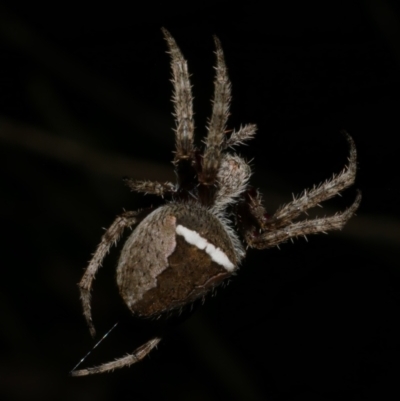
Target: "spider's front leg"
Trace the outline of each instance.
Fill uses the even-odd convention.
[[[187,63],[175,40],[165,28],[161,28],[169,48],[169,53],[171,57],[172,81],[174,91],[172,97],[176,127],[175,133],[176,135],[176,150],[174,162],[176,165],[182,160],[193,159],[195,149],[193,141],[194,133],[193,106],[193,99]]]
[[[119,215],[103,235],[101,241],[96,250],[79,284],[83,309],[84,315],[88,325],[92,337],[94,337],[96,332],[92,321],[91,308],[90,299],[91,301],[91,295],[90,293],[95,275],[101,265],[104,258],[109,251],[112,245],[117,243],[123,233],[125,228],[129,228],[136,224],[140,219],[142,213],[148,213],[148,211],[143,212],[141,211],[130,211]]]
[[[189,75],[187,62],[173,37],[164,27],[162,30],[169,49],[169,53],[171,57],[171,61],[173,92],[172,100],[174,107],[176,149],[173,162],[177,176],[178,184],[174,190],[179,191],[180,195],[192,189],[197,181],[197,175],[200,165],[200,161],[194,143],[193,99]]]
[[[358,208],[361,200],[361,193],[358,194],[353,204],[346,210],[333,216],[308,220],[293,222],[301,213],[305,213],[309,209],[319,205],[319,203],[338,195],[341,191],[354,183],[356,172],[356,148],[353,140],[347,133],[343,132],[350,145],[349,165],[339,174],[309,190],[305,190],[301,196],[281,208],[271,217],[267,215],[263,206],[258,192],[252,193],[248,191],[246,201],[239,210],[239,216],[241,220],[243,234],[248,245],[260,249],[273,247],[293,237],[304,236],[332,230],[341,229]]]
[[[214,37],[215,42],[217,63],[215,68],[216,72],[214,83],[214,93],[212,115],[208,127],[208,133],[205,142],[205,147],[202,164],[202,170],[199,179],[200,183],[207,186],[213,185],[220,167],[222,156],[222,151],[225,146],[226,139],[225,136],[226,125],[229,114],[231,95],[231,84],[229,79],[222,49],[218,38]]]

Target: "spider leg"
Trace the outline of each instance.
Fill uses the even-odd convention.
[[[101,265],[104,258],[109,251],[112,245],[117,243],[121,236],[125,228],[131,227],[139,221],[138,217],[141,212],[139,211],[134,212],[130,211],[119,215],[103,235],[101,241],[96,250],[79,284],[84,315],[93,338],[95,335],[95,329],[92,320],[90,300],[91,302],[91,295],[90,293],[95,275]]]
[[[214,94],[212,115],[208,127],[208,134],[205,143],[205,148],[203,156],[202,169],[199,179],[200,183],[204,185],[213,185],[220,166],[221,158],[221,153],[224,146],[226,125],[229,114],[229,110],[231,95],[231,85],[227,73],[227,69],[225,64],[223,52],[218,38],[214,37],[216,49],[217,64],[216,65],[216,74],[214,82]]]
[[[361,195],[359,192],[353,204],[343,212],[335,214],[334,216],[314,219],[310,220],[305,220],[290,224],[285,227],[275,230],[263,232],[258,235],[252,234],[249,230],[246,234],[246,240],[249,246],[254,248],[263,249],[273,247],[291,238],[301,236],[305,236],[309,234],[315,234],[331,230],[341,230],[357,209],[361,201]]]
[[[357,156],[354,142],[350,136],[344,132],[350,145],[349,164],[342,172],[308,191],[307,190],[298,198],[281,208],[270,218],[263,205],[260,193],[253,189],[248,189],[245,193],[243,200],[237,207],[237,223],[249,246],[261,249],[272,247],[290,238],[332,230],[341,229],[359,206],[361,199],[360,192],[352,205],[342,213],[329,217],[293,222],[300,214],[324,201],[333,197],[354,183],[356,172],[356,160]]]
[[[175,185],[169,182],[162,183],[155,181],[145,181],[147,180],[139,181],[133,180],[129,178],[124,179],[124,181],[127,186],[131,189],[131,191],[147,194],[151,194],[163,197],[168,194],[176,193]]]
[[[92,374],[102,373],[129,366],[140,361],[147,355],[148,355],[153,348],[156,347],[161,340],[159,337],[155,337],[137,348],[134,352],[123,357],[115,360],[95,367],[78,370],[70,372],[71,376],[84,376]]]
[[[172,78],[172,82],[174,90],[172,99],[174,106],[174,113],[176,124],[176,151],[174,161],[176,163],[183,159],[192,159],[194,150],[193,138],[194,132],[193,109],[193,100],[187,63],[182,54],[174,39],[166,29],[162,27],[162,31],[169,48],[169,53],[171,57]]]
[[[353,140],[350,135],[343,131],[350,146],[349,164],[342,172],[317,186],[315,186],[309,190],[305,190],[301,196],[284,206],[278,209],[276,213],[262,224],[262,229],[278,228],[288,224],[306,210],[316,206],[321,202],[329,199],[337,195],[343,190],[353,184],[355,180],[357,164],[356,160],[357,156],[355,145]]]
[[[226,141],[224,146],[225,148],[232,147],[244,144],[244,142],[252,139],[255,135],[257,130],[257,126],[254,124],[247,124],[239,129],[238,131],[233,131],[229,138]]]

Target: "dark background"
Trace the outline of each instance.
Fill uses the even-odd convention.
[[[400,99],[400,5],[395,1],[264,2],[247,1],[236,7],[231,1],[177,1],[77,6],[67,1],[44,7],[37,3],[0,5],[0,164],[1,168],[0,393],[1,400],[223,400],[291,400],[388,399],[390,392],[399,393],[399,212],[398,143]],[[300,191],[339,172],[347,162],[348,146],[338,130],[345,128],[356,141],[360,164],[355,187],[327,203],[321,213],[332,214],[351,204],[358,188],[364,193],[361,207],[342,232],[310,237],[282,245],[280,250],[250,251],[238,275],[182,324],[171,323],[159,348],[140,364],[109,374],[80,378],[68,378],[68,372],[93,345],[82,315],[77,283],[103,232],[119,212],[158,204],[159,199],[131,194],[120,178],[174,180],[171,161],[174,143],[169,60],[160,27],[169,29],[187,58],[192,75],[198,142],[204,134],[213,88],[213,33],[221,39],[233,88],[230,128],[254,121],[260,127],[256,138],[240,152],[254,162],[253,184],[262,190],[269,213]],[[119,250],[114,250],[99,273],[94,288],[94,320],[100,334],[106,332],[124,312],[113,277]],[[138,319],[123,319],[121,324],[84,363],[84,367],[108,361],[132,351],[150,336],[154,326]]]

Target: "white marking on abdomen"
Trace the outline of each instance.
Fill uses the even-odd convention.
[[[211,258],[215,262],[224,267],[227,271],[231,272],[235,269],[235,265],[230,261],[228,257],[220,248],[216,247],[201,236],[195,231],[189,229],[179,224],[176,228],[176,234],[183,236],[186,241],[190,244],[195,246],[200,249],[205,251]]]

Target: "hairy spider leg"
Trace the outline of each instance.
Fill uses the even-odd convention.
[[[213,186],[220,166],[222,150],[225,143],[226,125],[228,119],[231,96],[231,84],[228,75],[223,53],[219,39],[214,37],[216,49],[216,72],[214,82],[214,92],[212,114],[208,126],[208,133],[205,142],[205,148],[203,157],[202,170],[200,178],[200,183],[206,186]]]
[[[262,249],[276,246],[290,238],[332,230],[341,229],[358,208],[361,200],[361,193],[358,194],[353,204],[343,212],[333,216],[302,221],[293,223],[294,219],[309,209],[319,205],[319,203],[338,195],[342,190],[354,184],[357,165],[357,155],[354,142],[350,135],[342,131],[350,145],[349,163],[342,172],[309,190],[305,190],[302,195],[296,198],[291,202],[283,206],[272,216],[268,216],[262,202],[260,193],[251,187],[246,191],[242,201],[237,207],[237,223],[248,245],[255,248]]]
[[[84,376],[92,374],[102,373],[110,371],[124,367],[128,367],[140,361],[149,354],[151,350],[155,348],[162,339],[159,337],[155,337],[137,348],[134,352],[123,357],[115,360],[111,362],[105,363],[101,365],[89,368],[79,370],[75,370],[71,372],[71,376]]]
[[[141,211],[128,211],[118,216],[103,235],[101,241],[96,250],[79,284],[84,316],[88,325],[92,337],[94,337],[96,333],[92,319],[91,308],[91,291],[94,278],[103,261],[113,244],[117,243],[124,232],[125,228],[131,228],[142,220],[151,210],[147,210]]]

